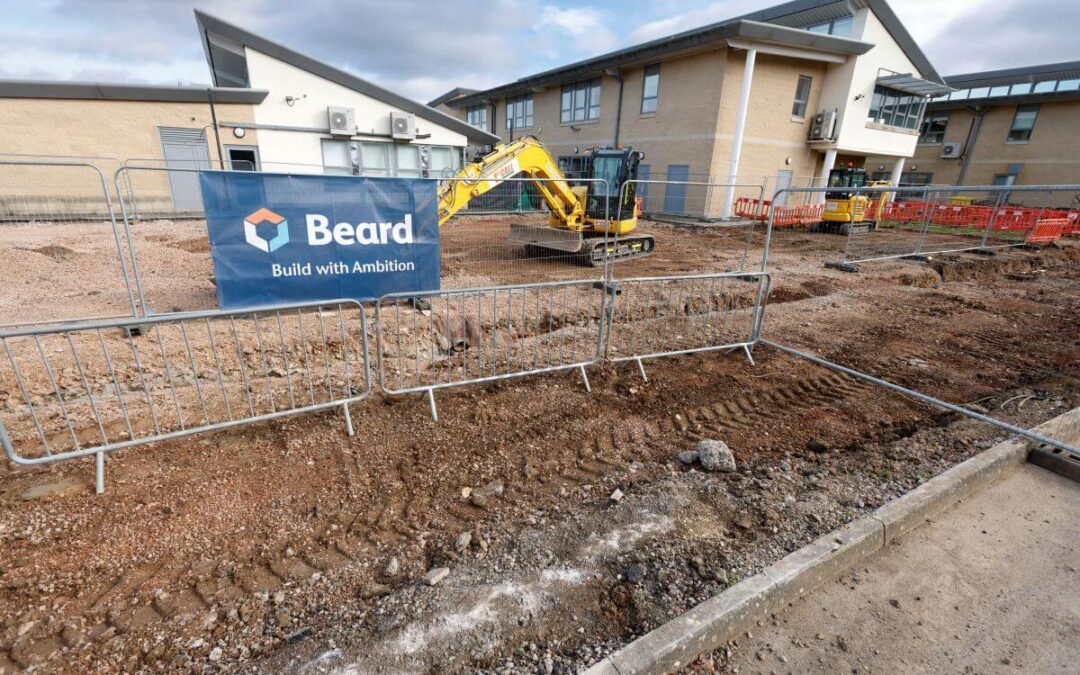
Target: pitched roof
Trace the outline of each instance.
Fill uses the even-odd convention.
[[[649,61],[671,54],[715,47],[732,38],[742,37],[843,54],[865,54],[874,45],[853,39],[804,31],[802,27],[850,16],[849,5],[869,7],[925,80],[942,84],[942,79],[885,0],[794,0],[789,2],[653,40],[528,76],[504,85],[452,100],[453,105],[465,105],[538,87],[596,75],[606,70]]]
[[[211,55],[208,33],[212,33],[241,44],[286,63],[415,115],[420,118],[462,134],[473,141],[488,144],[500,142],[498,137],[470,125],[461,120],[389,90],[330,65],[195,9],[195,14],[209,67],[216,84],[218,77]]]
[[[266,90],[242,88],[187,86],[168,86],[120,83],[39,80],[0,80],[0,98],[27,98],[131,101],[186,102],[206,103],[208,99],[208,89],[212,91],[215,103],[242,103],[255,104],[261,102],[269,94]]]
[[[433,108],[437,106],[457,98],[473,94],[479,90],[469,88],[459,87],[455,87],[427,103],[428,106]]]

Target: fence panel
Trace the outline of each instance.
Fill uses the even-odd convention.
[[[618,251],[637,236],[652,236],[655,240],[655,249],[648,264],[629,258],[612,267],[614,277],[642,275],[659,270],[671,274],[692,274],[760,270],[764,262],[769,223],[762,217],[763,189],[762,184],[736,184],[716,182],[649,179],[625,182],[616,215],[619,220],[628,218],[626,205],[636,203],[641,215],[635,231],[614,236],[613,247]],[[724,216],[729,200],[731,205],[729,217]]]
[[[366,319],[361,305],[348,299],[316,304],[279,305],[251,311],[216,311],[0,332],[0,390],[6,394],[0,409],[0,440],[9,459],[20,464],[42,464],[101,454],[107,451],[305,412],[341,407],[366,397],[371,388]]]
[[[440,227],[443,286],[459,288],[604,278],[603,248],[612,240],[608,233],[572,232],[553,214],[544,195],[557,195],[565,185],[563,181],[518,177],[488,181],[464,178],[439,178],[440,218],[455,214]],[[608,181],[597,179],[572,179],[567,182],[574,188],[588,192],[587,202],[583,216],[601,222],[616,211],[616,194],[610,194]]]
[[[4,326],[34,325],[74,320],[89,320],[134,315],[134,297],[129,286],[119,231],[104,176],[98,168],[87,162],[77,162],[0,159],[0,263],[5,273],[4,293],[0,302]]]
[[[855,197],[867,197],[863,219],[853,224],[849,222],[820,223],[831,227],[819,227],[817,222],[806,223],[807,227],[845,236],[841,261],[829,264],[847,266],[861,262],[925,255],[971,251],[990,251],[1035,243],[1030,234],[1041,224],[1062,221],[1061,236],[1069,235],[1071,212],[1062,208],[1052,208],[1049,204],[1070,203],[1080,192],[1077,185],[1051,186],[923,186],[860,188],[850,191]],[[780,190],[773,199],[778,199],[786,193],[808,204],[823,200],[829,193],[826,188]],[[778,227],[785,225],[786,211],[773,206],[769,209],[768,222]],[[1048,206],[1017,206],[1012,203],[1021,200],[1028,204],[1040,201]]]
[[[380,298],[376,305],[378,371],[381,388],[389,394],[427,392],[433,417],[438,419],[433,390],[548,372],[577,369],[589,387],[584,367],[596,362],[600,355],[605,300],[604,283],[585,280],[446,290],[422,293],[392,294]]]
[[[642,359],[721,349],[743,349],[750,359],[750,349],[756,339],[757,327],[763,313],[761,309],[767,297],[770,280],[768,273],[730,273],[620,279],[614,283],[618,294],[610,312],[606,340],[606,357],[613,362],[635,360],[644,378],[645,374]]]

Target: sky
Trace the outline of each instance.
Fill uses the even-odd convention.
[[[207,84],[209,75],[193,14],[194,7],[418,100],[427,101],[454,87],[485,88],[612,50],[777,4],[777,0],[472,0],[465,2],[438,0],[115,0],[0,0],[4,19],[0,24],[0,79],[40,79],[177,84]],[[1080,44],[1075,39],[1075,27],[1080,24],[1080,0],[891,0],[891,6],[942,75],[1080,59]]]

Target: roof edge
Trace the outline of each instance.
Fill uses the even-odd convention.
[[[213,32],[315,75],[334,82],[357,92],[383,101],[418,117],[466,136],[468,140],[488,144],[500,143],[499,137],[467,124],[466,122],[387,89],[333,66],[196,9],[195,15],[209,64],[210,56],[207,33]]]
[[[38,80],[0,80],[0,98],[30,98],[137,101],[182,102],[208,102],[208,90],[213,92],[215,104],[236,103],[257,104],[264,100],[268,94],[267,90],[242,88],[152,85],[121,83]]]

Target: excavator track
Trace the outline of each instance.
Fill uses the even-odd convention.
[[[650,235],[627,235],[620,238],[616,241],[606,241],[602,239],[592,240],[586,239],[580,255],[586,264],[593,267],[602,267],[610,258],[615,262],[648,257],[655,251],[655,238]]]

